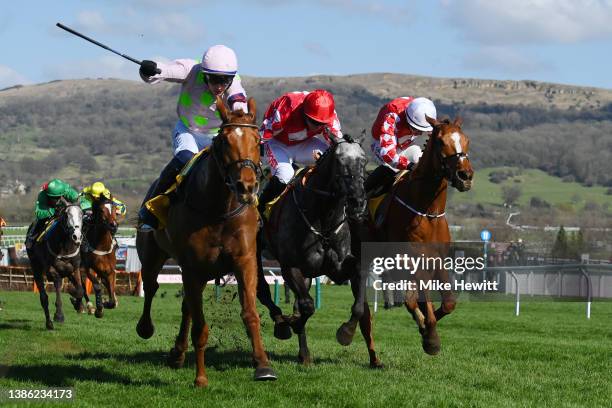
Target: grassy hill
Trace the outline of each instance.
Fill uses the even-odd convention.
[[[362,145],[369,152],[369,130],[381,106],[392,98],[405,95],[426,96],[434,99],[440,116],[463,115],[464,129],[471,139],[470,157],[477,168],[508,166],[540,170],[549,175],[574,180],[585,186],[612,186],[612,90],[570,86],[528,81],[502,81],[432,78],[394,74],[366,74],[343,76],[317,76],[293,78],[264,78],[244,77],[243,82],[249,94],[257,99],[259,119],[272,99],[288,91],[326,88],[333,92],[344,131],[357,136],[365,128],[368,133]],[[61,177],[79,187],[101,178],[133,208],[138,205],[147,187],[171,156],[171,131],[176,121],[175,107],[179,87],[173,84],[148,85],[140,82],[110,79],[60,81],[0,90],[0,211],[22,220],[29,218],[35,193],[39,185],[53,177]],[[22,184],[28,193],[24,196],[11,195]],[[498,200],[488,195],[485,202]]]
[[[584,207],[588,203],[595,203],[602,206],[612,203],[612,195],[607,194],[608,188],[598,186],[586,187],[576,182],[567,182],[558,177],[551,176],[540,170],[534,169],[520,170],[520,174],[511,177],[499,183],[495,183],[490,180],[492,173],[512,170],[518,173],[519,169],[510,167],[495,167],[491,168],[476,169],[476,178],[472,190],[466,193],[452,193],[452,203],[473,202],[494,205],[500,205],[504,203],[502,191],[504,187],[516,186],[522,191],[517,203],[522,206],[528,206],[532,198],[536,197],[556,206],[571,206],[577,209]]]

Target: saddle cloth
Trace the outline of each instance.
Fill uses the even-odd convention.
[[[188,163],[187,162],[176,177],[176,182],[171,185],[164,193],[148,200],[145,204],[146,208],[159,220],[159,229],[164,229],[167,223],[168,212],[170,205],[170,194],[176,191],[176,190],[188,175],[195,164],[201,159],[207,156],[211,147],[207,147],[194,155]]]
[[[397,173],[393,184],[389,192],[384,192],[384,193],[378,196],[370,198],[368,201],[368,209],[370,217],[371,222],[378,226],[381,224],[386,214],[386,210],[387,206],[383,206],[381,210],[385,213],[380,213],[377,218],[377,212],[391,191],[394,191],[397,186],[399,182],[409,171],[403,170]]]

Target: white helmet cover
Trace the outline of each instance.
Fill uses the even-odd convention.
[[[236,54],[232,49],[223,45],[214,45],[205,52],[202,59],[202,68],[205,73],[227,75],[236,75],[238,68],[238,64]]]
[[[414,99],[408,106],[406,109],[406,115],[408,123],[413,127],[419,130],[427,132],[432,131],[433,127],[426,121],[426,116],[436,120],[437,114],[434,104],[430,99],[422,97]]]

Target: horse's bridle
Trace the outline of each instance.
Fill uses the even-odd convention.
[[[256,163],[249,159],[242,159],[233,161],[229,163],[223,163],[217,146],[220,143],[214,143],[211,147],[211,154],[226,185],[233,194],[238,197],[238,193],[236,185],[237,181],[232,178],[231,173],[232,166],[234,167],[239,171],[244,168],[250,168],[255,172],[258,179],[262,176],[263,172],[261,168],[261,163]],[[257,125],[253,124],[231,123],[225,123],[220,126],[220,130],[217,138],[221,134],[221,130],[228,127],[244,127],[248,128],[259,129]],[[240,214],[246,209],[247,203],[240,202],[240,206],[221,217],[223,219],[231,218]]]
[[[462,157],[468,157],[468,153],[462,152],[447,156],[442,156],[442,144],[440,139],[436,138],[432,142],[437,155],[439,155],[442,169],[442,174],[434,173],[434,177],[438,179],[445,179],[453,184],[454,176],[448,162],[455,158],[457,164]],[[434,219],[437,218],[441,218],[445,216],[445,212],[433,214],[419,211],[404,201],[393,192],[392,193],[394,199],[415,214],[420,216]],[[434,137],[432,134],[430,137]]]
[[[313,226],[300,206],[296,194],[296,188],[292,188],[292,197],[297,210],[307,227],[318,239],[322,243],[324,247],[328,247],[333,236],[337,234],[346,221],[347,217],[346,212],[346,205],[344,206],[343,217],[337,224],[324,231],[320,230]],[[333,191],[331,192],[310,187],[306,185],[301,185],[301,189],[313,192],[313,193],[332,198],[337,198],[342,195],[337,191]],[[332,139],[332,146],[324,152],[322,156],[317,161],[317,166],[336,149],[339,144],[344,143],[349,143],[349,141],[342,139],[338,140]],[[347,177],[343,175],[340,177]],[[299,180],[297,182],[299,185]]]
[[[77,207],[81,208],[79,204],[75,204],[69,203],[64,200],[61,201],[65,204],[59,212],[58,222],[59,222],[62,229],[65,233],[70,233],[66,224],[67,216],[66,212],[68,207]],[[80,251],[80,245],[77,246],[75,250],[71,253],[67,254],[58,254],[50,247],[50,242],[47,238],[46,242],[46,246],[48,250],[52,256],[58,259],[68,259],[76,256]]]

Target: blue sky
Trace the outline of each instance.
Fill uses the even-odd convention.
[[[61,22],[138,59],[169,59],[200,56],[208,46],[221,43],[234,48],[238,54],[241,74],[258,76],[299,76],[315,74],[342,74],[390,72],[441,77],[461,77],[503,79],[529,79],[612,89],[612,0],[432,0],[428,1],[394,0],[232,0],[95,0],[59,1],[5,1],[0,11],[0,87],[62,79],[93,77],[138,78],[136,65],[56,28],[54,23]]]

